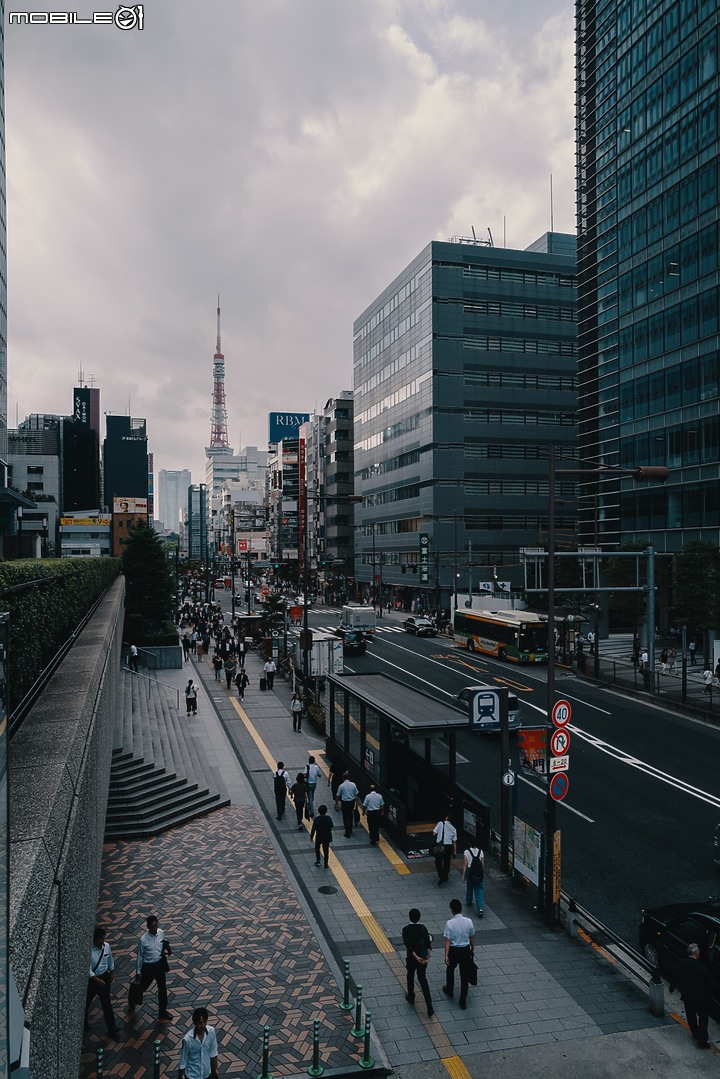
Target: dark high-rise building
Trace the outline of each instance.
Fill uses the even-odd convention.
[[[73,414],[71,418],[65,418],[62,423],[62,510],[71,512],[83,509],[99,509],[101,502],[100,479],[99,432],[97,425],[97,414],[99,410],[99,390],[81,385],[73,389]]]
[[[446,604],[460,566],[464,589],[492,581],[495,566],[500,580],[520,586],[519,548],[536,546],[547,533],[548,477],[547,451],[550,443],[574,452],[576,435],[576,316],[575,237],[550,233],[522,252],[462,240],[430,243],[356,320],[354,327],[354,449],[355,493],[362,495],[363,505],[356,508],[356,577],[366,593],[382,586],[388,601]],[[574,484],[559,483],[563,505],[557,516],[558,531],[574,534]]]
[[[672,470],[668,484],[638,488],[632,480],[607,477],[583,485],[581,539],[612,543],[650,539],[660,551],[675,551],[692,539],[720,542],[720,420],[720,337],[718,321],[720,182],[718,105],[720,17],[717,0],[577,0],[578,252],[579,430],[581,456],[608,465],[667,465]]]
[[[106,435],[103,448],[104,492],[104,502],[108,510],[113,510],[114,500],[130,498],[147,502],[148,496],[148,461],[146,421],[125,416],[108,416],[106,418]]]

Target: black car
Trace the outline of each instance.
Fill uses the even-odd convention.
[[[367,642],[363,631],[339,628],[336,632],[343,642],[343,655],[350,655],[354,654],[361,655],[365,654],[367,647]]]
[[[700,951],[700,959],[709,965],[715,984],[713,995],[716,1010],[720,1010],[720,899],[711,899],[699,903],[687,902],[670,904],[642,911],[639,933],[640,948],[646,960],[672,981],[680,961],[687,957],[687,946],[691,943],[698,944]]]
[[[430,619],[423,617],[408,617],[403,624],[406,632],[419,636],[436,637],[436,629],[434,624]]]

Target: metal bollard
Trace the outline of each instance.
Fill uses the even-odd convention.
[[[359,1061],[359,1066],[364,1069],[369,1069],[374,1067],[376,1061],[370,1055],[370,1042],[371,1020],[371,1012],[366,1012],[365,1022],[363,1055]]]
[[[269,1026],[265,1025],[263,1029],[262,1052],[262,1072],[256,1079],[273,1079],[268,1069],[269,1067]]]
[[[96,1056],[97,1060],[96,1067],[96,1073],[97,1079],[102,1079],[104,1072],[104,1048],[98,1047]]]
[[[320,1063],[319,1030],[319,1019],[313,1020],[313,1057],[311,1066],[307,1070],[307,1074],[313,1077],[321,1076],[324,1072],[324,1066]]]
[[[349,961],[346,960],[344,964],[344,980],[343,1001],[339,1006],[341,1010],[346,1011],[352,1010],[352,1003],[350,999],[350,966]]]
[[[576,905],[573,899],[571,898],[568,903],[566,927],[568,935],[572,938],[576,939],[578,936],[578,932],[579,916]]]
[[[649,985],[649,1011],[655,1016],[660,1017],[664,1015],[664,984],[658,968],[655,968],[652,973]]]
[[[161,1042],[159,1039],[154,1042],[154,1060],[153,1079],[160,1079],[161,1075],[160,1066],[160,1060]]]
[[[360,1038],[364,1036],[364,1029],[362,1026],[362,998],[363,990],[361,985],[358,985],[356,995],[356,1006],[354,1027],[351,1030],[351,1035],[356,1038]]]

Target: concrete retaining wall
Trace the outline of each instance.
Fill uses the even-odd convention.
[[[15,736],[10,747],[10,960],[30,1031],[32,1079],[56,1079],[77,1074],[82,1036],[87,967],[97,904],[114,729],[121,698],[120,680],[124,587],[123,577],[117,580]]]

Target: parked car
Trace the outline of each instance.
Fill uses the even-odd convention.
[[[430,619],[423,617],[408,617],[403,624],[406,632],[419,636],[432,637],[436,636],[436,628],[434,624]]]
[[[467,715],[469,710],[470,700],[477,694],[481,694],[488,691],[491,687],[479,685],[471,685],[464,688],[452,698],[451,704]],[[508,692],[508,728],[510,732],[516,732],[522,727],[521,716],[521,708],[519,700],[515,693]],[[481,733],[500,733],[500,723],[490,718],[485,718],[477,729]],[[481,717],[483,712],[483,703],[481,698],[480,703]]]
[[[687,957],[687,945],[695,942],[700,948],[700,960],[709,965],[714,984],[713,994],[714,1014],[720,1014],[720,899],[712,898],[706,901],[675,903],[648,909],[642,911],[639,932],[640,949],[649,963],[672,981],[680,961]]]

